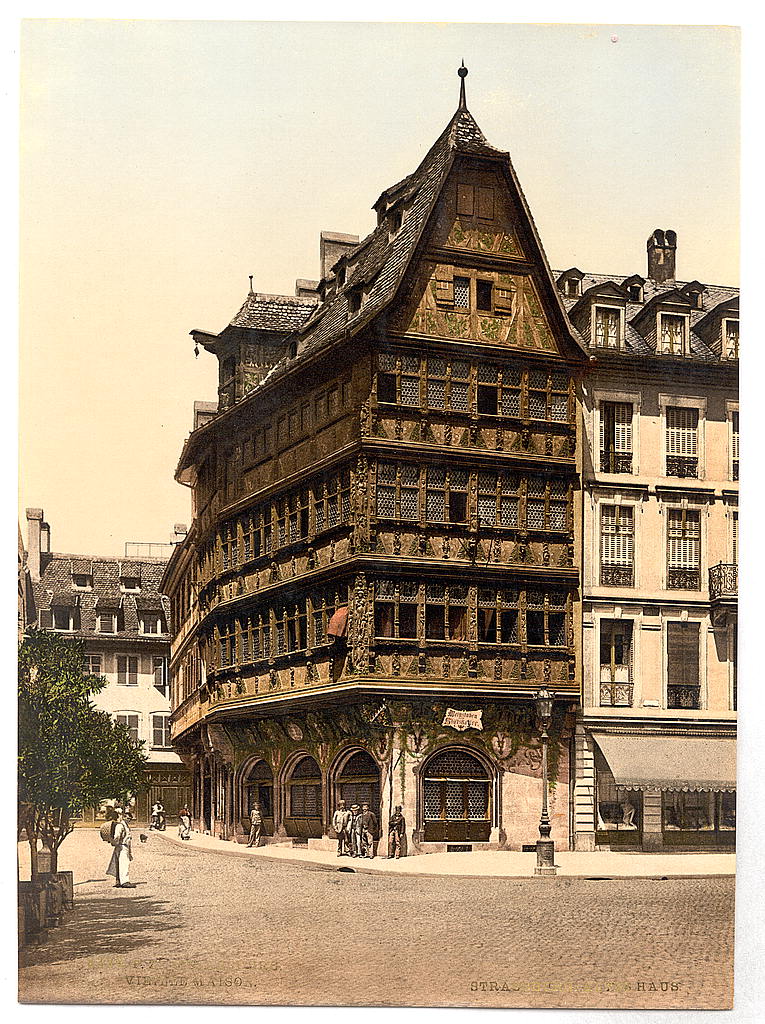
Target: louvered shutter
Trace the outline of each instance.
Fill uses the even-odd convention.
[[[475,193],[474,186],[466,184],[458,184],[457,189],[457,214],[459,215],[472,217],[474,213],[474,195]]]
[[[438,265],[435,270],[434,279],[435,279],[436,291],[435,295],[437,303],[443,305],[453,305],[454,301],[453,267],[445,265]]]
[[[676,456],[697,457],[698,409],[675,407],[668,407],[666,433],[667,455]]]
[[[682,510],[670,510],[668,522],[669,537],[668,554],[670,568],[685,569],[698,569],[700,562],[700,520],[698,511],[687,511],[684,517]]]
[[[624,403],[620,403],[614,405],[614,449],[617,454],[632,454],[632,405]]]

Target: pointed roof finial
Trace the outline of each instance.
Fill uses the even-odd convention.
[[[465,79],[468,74],[468,70],[464,64],[464,60],[462,60],[460,69],[458,69],[457,73],[460,78],[460,87],[459,110],[467,110],[466,100]]]
[[[249,275],[249,283],[250,287],[249,288],[250,294],[253,294],[253,275]]]

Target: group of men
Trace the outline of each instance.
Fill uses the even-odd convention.
[[[347,810],[345,800],[340,800],[331,822],[338,838],[337,857],[346,856],[372,859],[375,855],[375,844],[378,837],[378,819],[367,803],[361,805],[353,804]],[[405,821],[401,812],[401,806],[397,806],[389,821],[389,857],[399,858],[404,850],[405,834]]]

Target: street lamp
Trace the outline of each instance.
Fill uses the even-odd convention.
[[[539,826],[540,837],[536,844],[537,863],[535,869],[535,875],[554,875],[558,872],[554,862],[554,841],[550,840],[551,827],[548,811],[548,773],[547,760],[548,734],[547,730],[551,721],[554,696],[543,686],[538,692],[535,700],[537,713],[541,725],[542,755],[542,808]]]

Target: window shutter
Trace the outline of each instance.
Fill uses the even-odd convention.
[[[437,265],[435,271],[434,276],[436,288],[435,294],[437,303],[443,305],[453,305],[454,301],[454,286],[453,281],[454,275],[452,266],[442,265]]]
[[[675,407],[667,407],[666,443],[668,455],[692,457],[697,456],[697,443],[698,409]]]
[[[457,184],[457,214],[459,215],[472,217],[474,213],[475,198],[475,191],[473,185],[463,184]]]
[[[52,628],[53,621],[51,609],[42,609],[39,614],[40,624],[40,628],[44,629],[48,629]]]
[[[510,313],[513,311],[516,291],[515,286],[511,284],[503,283],[499,283],[494,290],[494,312]]]
[[[490,220],[494,220],[494,189],[490,187],[478,187],[478,215],[480,219]]]
[[[732,448],[732,458],[734,462],[739,462],[739,415],[738,411],[734,411],[731,418],[732,426],[732,440],[731,444]]]
[[[616,452],[620,454],[632,454],[632,406],[625,403],[619,403],[614,406],[614,447]]]

